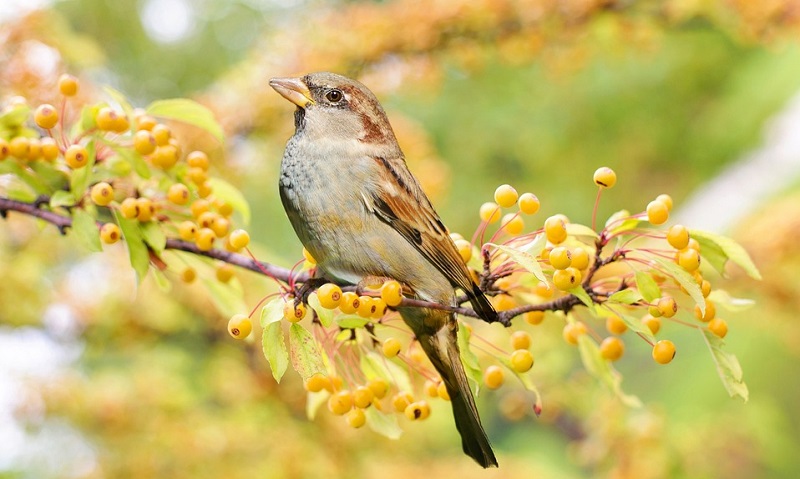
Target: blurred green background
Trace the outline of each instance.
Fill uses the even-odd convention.
[[[287,266],[298,260],[300,249],[279,204],[276,173],[284,144],[292,131],[291,108],[266,85],[269,78],[326,69],[361,78],[383,101],[413,170],[418,175],[451,230],[470,234],[478,222],[477,209],[502,182],[539,195],[543,209],[529,227],[558,211],[583,224],[589,221],[596,191],[590,177],[598,166],[614,167],[620,180],[599,205],[602,218],[621,208],[639,212],[657,193],[670,193],[678,205],[747,154],[781,138],[765,135],[771,118],[790,107],[800,87],[800,5],[796,2],[696,1],[454,1],[152,0],[66,0],[47,3],[9,2],[0,13],[0,95],[25,94],[33,103],[51,98],[54,79],[64,70],[83,77],[88,85],[111,84],[142,106],[155,99],[189,96],[211,106],[227,131],[227,143],[215,148],[214,169],[243,190],[255,211],[250,231],[261,259]],[[791,187],[758,200],[726,231],[748,247],[766,279],[757,284],[737,273],[714,282],[735,295],[755,298],[755,308],[726,315],[732,331],[725,340],[742,363],[752,399],[747,404],[728,398],[701,338],[686,328],[666,328],[680,350],[672,365],[654,365],[645,344],[632,342],[619,366],[626,390],[642,398],[646,407],[631,411],[584,373],[576,351],[560,339],[561,326],[552,320],[534,330],[535,378],[544,395],[545,415],[532,419],[526,398],[511,389],[481,396],[481,411],[501,464],[500,471],[482,471],[463,456],[446,405],[435,404],[432,420],[412,425],[398,442],[364,430],[352,430],[328,413],[307,421],[302,384],[291,372],[278,388],[257,344],[233,344],[199,285],[178,285],[168,294],[146,281],[137,293],[123,255],[83,257],[54,230],[12,220],[0,226],[0,324],[5,376],[0,442],[15,445],[0,453],[0,477],[382,477],[437,476],[441,477],[792,478],[799,474],[800,384],[795,369],[800,348],[797,228],[800,224],[800,195]],[[269,286],[266,281],[242,272],[239,277],[253,305]],[[776,174],[797,179],[798,171],[780,169]],[[22,368],[27,353],[34,365]]]

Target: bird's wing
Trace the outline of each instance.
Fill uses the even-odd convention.
[[[471,294],[475,286],[462,259],[442,222],[416,180],[407,168],[402,157],[394,159],[374,158],[380,168],[388,171],[390,175],[379,175],[374,180],[376,185],[363,196],[367,209],[393,228],[408,241],[456,287],[460,288]]]

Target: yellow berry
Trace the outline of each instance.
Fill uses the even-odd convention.
[[[464,263],[468,263],[472,256],[472,247],[470,242],[463,239],[458,239],[454,243]]]
[[[184,205],[189,201],[190,197],[190,193],[188,188],[184,184],[180,183],[176,183],[171,185],[168,191],[167,196],[168,200],[173,203],[179,205]]]
[[[136,124],[136,131],[151,131],[157,124],[156,119],[148,115],[141,114],[135,116]]]
[[[55,160],[58,156],[60,152],[58,146],[56,142],[53,138],[47,137],[43,137],[40,142],[42,153],[42,157],[47,161],[51,161]],[[0,154],[0,160],[4,157]]]
[[[659,225],[664,223],[668,220],[669,216],[669,210],[663,202],[656,200],[650,202],[647,206],[646,210],[648,221],[654,225]]]
[[[191,267],[187,267],[182,271],[181,276],[182,280],[186,283],[192,283],[196,278],[196,273],[195,269]]]
[[[31,138],[28,140],[29,144],[27,155],[27,159],[32,161],[37,159],[41,156],[42,152],[41,144],[39,139],[35,138]]]
[[[669,228],[667,233],[666,238],[669,244],[674,248],[678,250],[681,250],[687,247],[690,239],[688,230],[685,226],[681,225],[674,225]]]
[[[171,137],[171,132],[170,128],[163,124],[157,124],[151,128],[151,132],[156,142],[156,146],[163,146],[168,144]]]
[[[228,331],[231,336],[236,339],[244,339],[249,336],[252,330],[252,322],[249,317],[243,314],[236,314],[229,319],[228,326]]]
[[[133,139],[134,143],[134,148],[139,154],[144,155],[148,155],[152,153],[156,150],[156,143],[154,138],[150,131],[145,130],[141,130],[136,132]]]
[[[314,393],[320,392],[324,389],[328,389],[330,386],[330,381],[328,377],[320,373],[315,373],[305,381],[304,388],[305,386],[306,391]]]
[[[728,326],[725,320],[718,318],[714,318],[709,321],[708,325],[708,329],[715,335],[721,338],[725,337],[728,331]]]
[[[365,386],[358,386],[353,393],[353,401],[354,405],[358,408],[364,409],[368,407],[372,404],[374,396],[373,391],[369,387]]]
[[[543,320],[545,315],[544,311],[532,311],[525,313],[524,318],[526,322],[532,325],[536,325],[540,324]]]
[[[392,404],[396,412],[404,413],[405,409],[412,403],[414,399],[412,393],[405,391],[401,391],[392,397]]]
[[[534,293],[539,296],[543,298],[551,298],[554,294],[554,290],[550,286],[550,285],[545,282],[540,281],[534,288]]]
[[[693,249],[699,253],[700,251],[700,246],[698,241],[692,238],[690,238],[687,248]]]
[[[572,262],[572,254],[567,248],[563,247],[557,247],[550,251],[549,260],[552,266],[556,269],[560,270],[565,269],[571,266]]]
[[[194,222],[186,220],[179,224],[178,229],[179,236],[182,240],[187,241],[194,241],[198,228]]]
[[[204,182],[204,183],[197,185],[197,192],[199,197],[204,198],[208,197],[212,192],[213,190],[208,181]]]
[[[360,301],[359,297],[356,293],[347,291],[343,293],[339,306],[340,311],[346,314],[351,314],[355,313],[360,305]]]
[[[540,205],[539,199],[532,193],[524,193],[519,197],[518,204],[519,209],[522,213],[528,215],[532,215],[539,211]]]
[[[358,408],[355,408],[350,410],[347,414],[346,419],[348,425],[353,428],[360,428],[364,426],[366,422],[366,416],[363,410]]]
[[[495,365],[490,365],[484,372],[484,381],[485,385],[491,389],[496,389],[502,386],[504,382],[504,372],[499,366]]]
[[[664,203],[668,210],[671,211],[673,207],[673,200],[670,195],[666,194],[661,194],[656,197],[656,201],[660,201],[660,202]]]
[[[573,345],[578,345],[578,337],[582,335],[587,333],[586,325],[582,322],[578,321],[573,323],[567,323],[564,327],[562,331],[562,336],[567,343]]]
[[[283,313],[284,318],[288,321],[292,323],[296,323],[300,321],[306,317],[307,309],[303,303],[299,303],[295,304],[294,300],[290,300],[284,304]]]
[[[531,341],[530,335],[524,331],[515,331],[511,336],[511,342],[512,348],[516,350],[521,349],[527,349],[530,347]]]
[[[10,140],[9,145],[9,153],[13,156],[21,160],[27,158],[29,153],[30,147],[30,142],[28,138],[19,136]]]
[[[372,298],[371,317],[375,319],[381,319],[386,312],[387,308],[386,303],[380,297]]]
[[[437,396],[446,401],[450,401],[450,396],[445,383],[441,381],[438,385],[437,390]]]
[[[672,361],[674,357],[676,352],[675,345],[671,341],[667,340],[660,340],[654,345],[652,352],[652,356],[655,361],[661,364],[666,364]]]
[[[513,369],[518,372],[522,373],[526,372],[531,369],[534,363],[534,359],[531,353],[526,349],[516,349],[512,354],[510,358],[510,362]]]
[[[495,202],[502,208],[509,208],[515,205],[519,197],[517,192],[511,185],[505,184],[500,186],[495,190],[494,197]]]
[[[620,338],[612,336],[604,339],[600,345],[600,352],[602,357],[610,361],[616,361],[621,358],[624,353],[624,343]]]
[[[308,262],[313,265],[316,265],[317,263],[316,259],[312,256],[310,252],[304,247],[302,251],[303,256],[307,262]]]
[[[190,167],[187,171],[186,175],[194,184],[199,185],[204,183],[208,180],[208,175],[207,171],[200,168],[194,167]]]
[[[58,83],[58,87],[61,94],[65,96],[73,96],[77,94],[79,87],[79,83],[76,77],[68,74],[62,74],[59,79]]]
[[[328,399],[328,408],[334,415],[343,415],[349,412],[353,406],[353,397],[349,390],[343,390],[335,393]]]
[[[67,148],[64,157],[67,164],[70,168],[76,169],[85,166],[89,160],[89,154],[86,148],[80,145],[75,144]]]
[[[548,241],[553,244],[559,244],[566,240],[567,236],[566,223],[562,215],[555,215],[555,216],[548,217],[544,224],[544,230]]]
[[[230,221],[226,218],[217,215],[210,227],[215,233],[219,238],[223,238],[228,233],[230,226]]]
[[[503,229],[510,235],[515,236],[521,234],[524,229],[524,221],[521,216],[517,213],[509,213],[503,217],[501,224]]]
[[[153,165],[166,170],[174,166],[177,162],[179,153],[177,148],[170,144],[157,146],[152,154],[151,159]]]
[[[426,401],[422,400],[409,404],[404,411],[406,417],[411,420],[424,420],[428,418],[430,414],[430,407]]]
[[[696,317],[700,320],[704,322],[708,322],[715,318],[716,314],[716,309],[715,304],[711,301],[706,300],[705,305],[705,313],[702,312],[699,306],[695,306],[694,311]]]
[[[383,284],[380,291],[380,296],[387,305],[391,307],[399,306],[403,298],[403,294],[402,287],[398,281],[390,280]]]
[[[2,138],[0,138],[0,161],[1,161],[7,158],[11,153],[9,145],[7,141]]]
[[[342,290],[338,285],[331,283],[326,283],[317,290],[317,296],[322,307],[328,309],[334,309],[339,306],[342,299]]]
[[[569,267],[562,270],[556,270],[553,275],[553,282],[556,288],[563,291],[566,291],[581,285],[582,275],[580,271],[573,267]]]
[[[189,167],[194,167],[206,170],[209,168],[209,159],[205,152],[199,151],[193,151],[187,155],[186,161]]]
[[[649,314],[642,317],[642,322],[651,332],[654,335],[658,333],[660,329],[661,325],[661,320]]]
[[[571,251],[572,259],[571,266],[579,270],[583,270],[587,268],[590,260],[588,252],[584,248],[580,247],[577,247]]]
[[[482,221],[490,224],[498,221],[501,215],[500,211],[500,207],[495,203],[491,202],[486,203],[482,204],[479,211],[479,215]]]
[[[249,234],[245,230],[241,229],[237,229],[230,233],[229,241],[230,245],[236,250],[240,250],[244,248],[249,244],[250,240]]]
[[[373,309],[374,305],[373,302],[373,298],[369,296],[360,296],[359,301],[360,303],[356,310],[356,314],[362,317],[366,318],[370,317],[373,313]]]
[[[95,119],[97,126],[100,130],[106,131],[110,131],[115,130],[119,113],[109,107],[103,107],[96,113]]]
[[[426,395],[432,398],[438,397],[438,383],[434,381],[430,380],[425,380],[424,388]]]
[[[52,129],[58,122],[59,117],[56,108],[49,104],[41,104],[36,110],[34,114],[34,121],[40,128],[47,129]]]
[[[516,301],[510,295],[504,294],[499,294],[490,299],[493,305],[497,311],[506,311],[511,309],[517,306]]]
[[[208,228],[201,228],[196,231],[195,237],[195,243],[198,249],[202,251],[208,251],[212,249],[213,245],[216,235],[212,229]]]
[[[381,378],[372,378],[366,385],[371,389],[373,393],[375,398],[382,399],[387,393],[389,389],[389,384],[385,379]]]
[[[614,314],[606,318],[606,328],[611,334],[615,334],[619,335],[625,333],[628,329],[626,324],[618,315]]]
[[[155,206],[151,200],[147,198],[141,197],[137,199],[138,213],[137,219],[141,222],[146,222],[151,220],[155,213]]]
[[[112,223],[105,223],[100,230],[100,237],[103,242],[107,244],[113,244],[117,242],[121,237],[121,233],[119,228],[116,224]]]
[[[700,255],[697,250],[691,248],[687,248],[683,250],[678,252],[677,258],[677,262],[685,271],[692,272],[698,269],[700,265],[701,259]]]
[[[233,266],[227,263],[222,263],[216,268],[215,275],[217,280],[223,283],[229,282],[233,277],[235,272]]]
[[[402,346],[399,340],[395,338],[390,337],[385,340],[382,345],[382,351],[384,355],[388,358],[392,358],[398,355],[402,348]]]
[[[678,306],[676,302],[673,298],[668,296],[665,296],[658,299],[657,303],[657,307],[662,316],[669,318],[673,317],[677,312]]]
[[[708,281],[704,279],[701,283],[701,291],[704,298],[708,297],[711,291],[711,283]]]
[[[120,206],[120,211],[123,217],[127,219],[132,219],[138,217],[139,211],[139,207],[136,198],[129,197],[123,200]]]
[[[611,168],[607,167],[601,167],[596,170],[593,176],[594,183],[603,188],[612,188],[615,184],[617,179],[616,174]]]
[[[90,195],[93,202],[100,206],[106,206],[113,201],[114,197],[114,192],[112,186],[105,182],[101,182],[94,185],[91,189]]]

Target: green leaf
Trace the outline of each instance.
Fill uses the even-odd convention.
[[[49,194],[52,190],[43,182],[41,178],[27,169],[22,167],[18,161],[2,161],[0,164],[0,174],[7,173],[12,174],[6,180],[6,193],[9,198],[28,202],[36,198],[38,194]]]
[[[123,239],[128,250],[130,262],[137,276],[137,280],[140,284],[146,275],[149,268],[149,253],[142,237],[138,221],[123,218],[116,210],[114,214],[116,221],[121,230]]]
[[[42,185],[46,188],[48,192],[54,192],[62,190],[68,186],[69,182],[69,177],[62,171],[54,167],[54,164],[41,160],[27,163],[41,181]]]
[[[622,375],[611,366],[609,361],[606,360],[601,356],[599,348],[595,341],[586,334],[578,336],[578,345],[581,358],[585,368],[592,375],[598,379],[612,390],[623,403],[630,407],[641,407],[642,403],[637,396],[625,394],[621,388]]]
[[[209,294],[209,298],[217,310],[224,316],[229,317],[247,310],[247,306],[244,300],[243,290],[239,284],[231,282],[223,283],[215,279],[208,279],[204,278],[203,283]]]
[[[24,124],[31,112],[31,109],[28,105],[22,104],[21,105],[17,105],[6,111],[0,114],[0,126],[9,130],[15,130]]]
[[[85,146],[88,153],[88,163],[82,167],[72,170],[70,181],[70,189],[76,197],[82,197],[89,185],[92,171],[96,160],[95,149],[95,143],[93,139]]]
[[[724,341],[706,329],[698,328],[702,333],[706,343],[711,351],[720,379],[731,397],[740,397],[747,403],[749,396],[749,391],[747,386],[743,380],[743,372],[736,356],[723,350]]]
[[[760,273],[747,252],[742,246],[730,238],[699,230],[690,230],[690,236],[698,241],[701,247],[701,256],[709,260],[716,269],[722,274],[724,274],[724,267],[727,260],[729,260],[740,266],[751,278],[758,280],[762,279]]]
[[[592,300],[589,296],[587,292],[580,285],[567,291],[572,294],[578,298],[585,306],[591,310],[595,309],[594,308],[594,304]]]
[[[50,208],[56,208],[64,206],[71,207],[75,205],[77,201],[72,193],[67,191],[59,190],[52,195],[50,199]]]
[[[643,299],[642,295],[637,290],[633,289],[626,289],[621,291],[616,292],[609,296],[608,301],[614,303],[631,304],[635,304]]]
[[[689,295],[695,302],[702,312],[705,313],[705,299],[702,294],[701,288],[697,283],[692,275],[691,275],[675,263],[671,261],[656,257],[655,259],[659,264],[664,272],[672,277],[686,290]]]
[[[249,204],[244,196],[239,189],[227,182],[219,178],[211,178],[207,181],[212,188],[215,199],[216,198],[230,204],[234,210],[240,213],[244,224],[249,225],[251,218],[251,210]]]
[[[483,377],[482,371],[477,357],[470,347],[470,342],[471,332],[467,328],[463,322],[459,322],[459,326],[457,340],[461,360],[468,378],[472,383],[472,387],[473,393],[478,396]]]
[[[170,119],[193,125],[205,130],[217,139],[220,143],[224,142],[223,130],[214,117],[213,113],[206,107],[194,101],[187,99],[179,98],[155,101],[148,106],[146,110],[149,115],[162,118]]]
[[[511,372],[516,376],[527,390],[533,392],[535,397],[535,403],[540,407],[537,409],[541,410],[542,399],[539,391],[531,379],[529,372],[521,373],[515,370],[507,357],[503,356],[498,356],[497,359]]]
[[[711,292],[707,299],[713,301],[715,305],[720,306],[731,312],[740,312],[749,309],[755,305],[755,300],[744,298],[736,298],[731,296],[727,291],[718,289]]]
[[[352,314],[343,314],[336,317],[336,322],[339,327],[343,329],[363,328],[366,324],[370,322],[369,318],[364,318],[360,316]]]
[[[290,328],[289,336],[290,340],[290,355],[292,366],[305,381],[316,373],[325,374],[325,368],[322,356],[322,352],[319,344],[309,331],[298,323],[293,323]]]
[[[644,299],[650,304],[661,297],[661,290],[655,281],[649,273],[642,271],[636,271],[635,278],[638,290]]]
[[[285,303],[282,298],[276,297],[265,305],[261,310],[260,321],[262,328],[267,328],[269,324],[283,320],[283,308]]]
[[[137,175],[144,179],[149,179],[152,173],[148,165],[140,154],[131,148],[122,147],[114,143],[109,143],[108,146],[121,158],[133,168]]]
[[[12,174],[7,174],[2,180],[2,186],[0,189],[7,198],[14,200],[26,202],[32,202],[38,197],[37,193],[25,182],[18,176],[13,174]]]
[[[172,283],[162,271],[157,268],[153,268],[151,271],[151,274],[156,284],[161,291],[165,293],[169,293],[172,289]]]
[[[282,328],[282,324],[280,321],[271,322],[263,329],[262,336],[262,348],[264,355],[270,366],[274,378],[279,384],[288,367],[289,361],[289,355]]]
[[[154,221],[152,221],[141,224],[142,236],[144,240],[157,254],[161,254],[164,250],[166,246],[166,237],[159,224]]]
[[[375,407],[371,407],[364,410],[367,420],[367,424],[373,431],[390,439],[397,439],[401,437],[403,432],[398,423],[397,416],[396,414],[387,414],[377,410]]]
[[[620,210],[610,216],[606,222],[605,227],[607,228],[613,224],[616,224],[608,231],[612,235],[617,235],[634,229],[640,224],[640,220],[636,218],[632,218],[628,210]]]
[[[317,293],[316,292],[308,295],[308,305],[315,311],[318,318],[323,327],[328,327],[332,324],[333,320],[333,311],[329,309],[324,308],[320,303]]]
[[[399,366],[382,355],[380,355],[373,351],[369,351],[361,355],[360,368],[364,374],[367,380],[378,378],[382,378],[391,384],[394,383],[400,391],[414,391],[410,381],[407,369]]]
[[[532,249],[530,245],[536,242],[536,238],[534,241],[527,245],[517,248],[491,243],[486,243],[485,246],[492,247],[501,252],[507,255],[510,259],[518,264],[534,275],[539,281],[547,282],[547,279],[543,272],[541,267],[535,257],[526,251],[528,249]]]
[[[598,237],[597,233],[589,227],[581,224],[569,223],[566,226],[568,235],[574,237],[583,237],[590,238],[594,240]]]
[[[86,249],[92,252],[98,252],[102,251],[99,234],[99,230],[93,216],[81,208],[75,208],[72,213],[72,224],[71,229],[76,238]]]
[[[325,390],[315,393],[310,392],[307,394],[306,409],[306,415],[309,420],[313,420],[315,417],[317,412],[322,405],[326,403],[328,398],[330,397],[330,393]]]

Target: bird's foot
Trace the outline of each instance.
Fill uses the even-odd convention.
[[[307,304],[307,300],[309,295],[318,288],[328,281],[324,278],[311,278],[301,284],[300,288],[295,288],[294,294],[295,298],[295,306],[302,302],[303,304]]]

